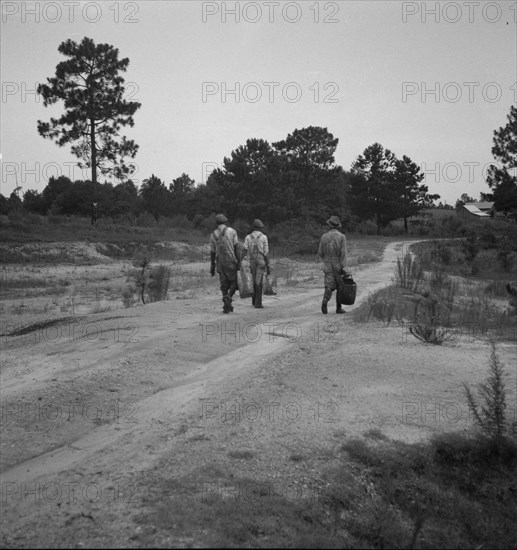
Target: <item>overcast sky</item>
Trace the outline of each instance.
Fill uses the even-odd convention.
[[[423,168],[430,191],[452,204],[463,192],[478,198],[480,191],[487,191],[484,168],[493,160],[491,153],[493,130],[506,124],[510,106],[517,103],[517,1],[484,2],[314,1],[227,2],[167,1],[30,2],[2,1],[1,48],[1,72],[2,88],[0,149],[2,156],[1,193],[7,197],[18,184],[27,189],[43,190],[50,176],[63,174],[77,180],[90,177],[79,169],[68,145],[62,148],[38,135],[37,122],[58,115],[59,107],[46,108],[34,91],[37,84],[55,75],[55,66],[65,59],[57,50],[60,43],[69,38],[79,42],[85,37],[115,46],[130,62],[126,75],[127,97],[143,104],[134,116],[135,126],[123,132],[139,144],[134,179],[138,185],[153,173],[167,184],[185,172],[198,183],[205,182],[208,172],[248,138],[262,138],[274,143],[298,128],[321,125],[339,139],[335,161],[347,170],[368,145],[379,142],[398,156],[406,155]]]

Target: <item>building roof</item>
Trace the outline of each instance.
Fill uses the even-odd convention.
[[[470,203],[462,205],[464,209],[465,208],[469,213],[479,217],[490,217],[489,213],[479,208],[479,204],[489,204],[493,205],[493,203]]]
[[[494,206],[494,202],[479,202],[475,203],[471,203],[474,204],[478,209],[483,210],[490,210]]]

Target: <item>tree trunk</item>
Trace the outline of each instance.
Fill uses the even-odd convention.
[[[404,217],[404,224],[405,232],[407,235],[408,231],[408,218],[406,217]]]
[[[377,235],[380,235],[380,213],[377,213],[376,217],[377,219]]]
[[[96,225],[97,221],[97,201],[96,197],[97,177],[96,155],[95,132],[95,121],[92,117],[90,120],[90,129],[91,151],[91,159],[92,181],[92,219],[91,221],[92,225]]]

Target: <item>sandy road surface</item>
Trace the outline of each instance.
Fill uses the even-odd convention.
[[[95,315],[64,325],[43,339],[6,338],[3,344],[1,380],[2,419],[1,466],[2,499],[1,542],[3,546],[140,546],[138,523],[145,513],[150,518],[157,503],[144,500],[148,489],[163,480],[194,480],[200,486],[243,475],[259,480],[270,480],[310,492],[325,487],[324,470],[343,459],[336,450],[344,439],[374,428],[393,438],[416,441],[437,430],[458,429],[469,425],[468,412],[461,393],[461,381],[476,382],[486,376],[487,342],[462,338],[453,346],[425,346],[405,334],[401,328],[354,324],[349,315],[335,316],[333,306],[326,317],[319,312],[323,281],[301,284],[275,297],[265,297],[263,311],[252,308],[249,300],[236,300],[234,314],[222,315],[220,297],[198,297]],[[390,282],[397,256],[402,254],[403,243],[390,243],[381,262],[353,270],[359,286],[356,307],[371,292]],[[153,544],[196,544],[195,532],[186,543],[157,528]],[[500,356],[508,364],[515,356],[515,347],[501,344]],[[515,374],[508,386],[515,389]]]

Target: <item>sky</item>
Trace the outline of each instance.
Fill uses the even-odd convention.
[[[130,59],[125,77],[127,98],[143,104],[134,116],[135,125],[121,132],[139,145],[133,179],[139,185],[153,174],[168,184],[185,172],[198,184],[205,183],[209,173],[249,138],[262,138],[271,143],[284,139],[295,130],[310,126],[322,126],[340,140],[335,153],[335,162],[347,170],[368,145],[378,142],[398,156],[408,155],[423,171],[430,192],[452,205],[464,192],[477,199],[480,192],[488,192],[486,169],[492,161],[493,131],[506,125],[511,106],[517,104],[517,1],[406,2],[394,1],[267,1],[263,2],[139,1],[53,1],[23,2],[2,0],[0,56],[2,94],[0,120],[1,192],[6,197],[17,187],[42,191],[51,176],[65,175],[73,179],[89,179],[89,172],[80,169],[68,146],[61,147],[37,134],[37,120],[47,121],[63,112],[60,106],[45,107],[34,89],[55,74],[56,65],[65,59],[58,51],[58,45],[69,38],[79,43],[85,36],[118,48],[120,57]]]

